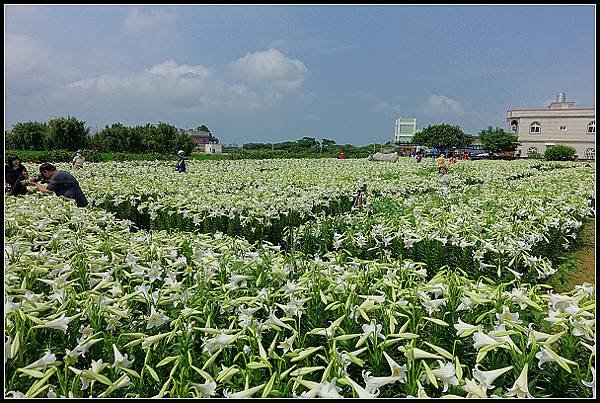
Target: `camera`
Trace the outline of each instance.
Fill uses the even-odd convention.
[[[36,175],[34,176],[29,178],[29,181],[32,182],[40,182],[44,180],[44,178],[40,175]]]

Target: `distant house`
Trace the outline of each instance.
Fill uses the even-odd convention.
[[[207,144],[203,147],[205,148],[205,153],[208,154],[222,154],[222,145],[220,144]]]
[[[205,145],[206,145],[210,143],[211,135],[208,131],[202,131],[194,129],[189,129],[185,130],[185,134],[187,134],[191,136],[196,142],[196,148],[202,150],[200,149],[204,149]]]
[[[546,109],[515,109],[507,111],[507,122],[512,133],[518,135],[518,140],[521,144],[519,149],[521,157],[526,157],[529,153],[538,152],[543,153],[549,147],[556,144],[568,145],[574,148],[580,159],[595,159],[595,108],[575,108],[575,102],[566,102],[566,93],[559,93],[555,102],[552,102]]]

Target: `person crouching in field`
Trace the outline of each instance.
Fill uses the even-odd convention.
[[[22,183],[28,179],[28,174],[26,168],[22,164],[21,160],[17,155],[12,155],[7,158],[7,162],[5,166],[5,194],[14,195],[23,195],[27,194],[27,187]]]
[[[27,185],[34,186],[38,191],[50,194],[54,194],[75,200],[77,207],[85,207],[88,205],[88,201],[83,193],[77,180],[71,173],[64,171],[57,171],[56,167],[49,163],[42,163],[39,168],[40,173],[43,179],[44,179],[50,182],[46,185],[31,181],[27,181]]]
[[[179,159],[176,165],[176,168],[178,172],[186,172],[185,153],[183,150],[179,150],[178,153]]]

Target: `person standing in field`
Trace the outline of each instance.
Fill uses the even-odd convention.
[[[462,160],[468,160],[469,158],[468,153],[465,151],[464,151],[462,156]]]
[[[451,178],[447,173],[447,167],[443,165],[440,169],[439,174],[439,183],[443,194],[448,194],[451,189]]]
[[[176,165],[176,168],[178,172],[186,172],[185,153],[183,150],[179,150],[178,153],[179,159]]]
[[[44,179],[50,182],[46,185],[31,181],[28,181],[27,184],[35,187],[38,191],[50,194],[54,194],[75,200],[77,207],[86,207],[88,202],[80,187],[79,183],[75,177],[70,173],[65,171],[57,171],[56,167],[49,163],[42,163],[39,168],[40,173],[43,179]]]
[[[442,167],[446,168],[445,163],[445,154],[442,152],[436,160],[438,168],[438,173],[442,174],[441,173],[441,171]]]
[[[27,188],[22,182],[28,180],[28,173],[20,158],[16,155],[12,155],[7,158],[7,162],[5,166],[5,194],[14,195],[23,195],[27,193]]]
[[[85,161],[85,157],[83,156],[83,152],[82,150],[78,150],[76,156],[73,158],[72,162],[72,166],[75,168],[83,168],[83,166]]]

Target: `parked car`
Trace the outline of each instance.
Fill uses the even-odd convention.
[[[498,159],[511,160],[515,158],[514,156],[514,152],[510,151],[507,151],[498,153],[493,153],[491,154],[486,152],[473,155],[470,155],[470,159],[474,160],[485,159]]]
[[[487,159],[491,158],[490,157],[489,153],[471,153],[473,154],[469,154],[469,159],[474,160]]]

